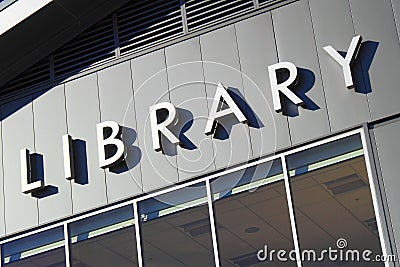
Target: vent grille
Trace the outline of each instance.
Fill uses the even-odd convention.
[[[254,4],[253,0],[216,0],[212,1],[208,0],[190,0],[186,2],[186,11],[187,21],[189,32],[200,28],[204,28],[227,20],[237,16],[248,12],[254,9]]]
[[[356,190],[357,189],[367,186],[365,182],[356,174],[354,174],[347,176],[343,177],[324,183],[328,190],[332,192],[333,195],[337,195]]]
[[[191,31],[204,28],[221,23],[256,10],[253,0],[132,0],[115,12],[70,41],[59,49],[52,55],[42,60],[0,88],[2,95],[26,89],[71,76],[89,68],[103,64],[120,56],[138,52],[162,44],[167,41],[184,35]],[[294,0],[259,0],[260,6],[265,7],[284,2],[290,2]]]
[[[156,1],[132,1],[127,5],[120,9],[117,13],[119,43],[121,55],[144,49],[176,36],[183,35],[183,29],[181,15],[180,4],[180,0],[160,0]]]
[[[54,53],[54,71],[56,78],[74,72],[79,72],[86,68],[97,65],[113,58],[115,54],[114,38],[113,31],[113,25],[111,17],[108,17],[101,21],[65,45]]]
[[[45,58],[40,61],[15,78],[1,88],[1,92],[16,91],[20,91],[30,87],[33,85],[39,85],[50,81],[50,74],[49,59]]]
[[[264,7],[265,6],[273,5],[284,1],[280,0],[259,0],[259,5]]]
[[[246,267],[258,264],[260,264],[260,260],[258,260],[257,256],[257,252],[252,252],[254,253],[251,253],[232,258],[229,260],[236,266],[242,267]]]
[[[211,229],[209,218],[206,218],[185,224],[180,226],[180,228],[182,228],[184,232],[188,234],[189,236],[194,237],[200,236],[204,234],[210,233]],[[217,229],[222,229],[222,226],[218,224],[216,226]]]

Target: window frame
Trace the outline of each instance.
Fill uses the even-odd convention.
[[[294,209],[290,187],[290,176],[287,164],[287,157],[293,154],[355,135],[359,135],[361,140],[363,153],[365,160],[374,211],[377,224],[382,254],[386,256],[395,254],[391,249],[387,225],[387,221],[384,212],[384,205],[383,201],[379,200],[382,196],[376,172],[374,168],[373,154],[372,150],[371,141],[369,137],[367,125],[366,125],[341,133],[299,146],[291,149],[242,164],[192,180],[184,183],[159,190],[124,202],[71,218],[18,235],[0,240],[0,246],[6,243],[58,227],[63,226],[64,230],[64,244],[66,259],[66,266],[70,267],[69,224],[84,219],[122,207],[132,205],[134,213],[134,221],[136,236],[136,247],[139,267],[143,267],[142,248],[138,203],[142,201],[179,190],[200,183],[206,183],[207,203],[210,219],[213,250],[214,256],[215,266],[220,266],[216,227],[215,223],[213,203],[213,198],[210,184],[210,180],[251,167],[256,166],[260,164],[277,160],[281,161],[286,192],[287,201],[294,245],[298,259],[297,266],[301,267],[303,262],[299,261],[300,251],[295,220]],[[0,266],[3,266],[3,259],[1,256]],[[391,266],[389,262],[385,262],[385,266]]]

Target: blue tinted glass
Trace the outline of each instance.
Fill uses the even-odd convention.
[[[26,264],[30,264],[33,266],[65,266],[65,261],[64,244],[63,227],[57,228],[42,232],[4,244],[2,247],[3,261],[4,265],[11,266],[21,266]]]
[[[134,216],[133,209],[131,205],[127,206],[116,209],[94,216],[75,222],[70,225],[70,234],[73,236],[79,235],[86,234],[92,231],[114,225],[131,220],[133,220]]]

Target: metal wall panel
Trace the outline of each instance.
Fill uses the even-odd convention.
[[[148,191],[178,182],[178,177],[176,153],[176,146],[170,143],[166,138],[162,139],[164,153],[153,151],[150,120],[149,116],[150,112],[150,107],[158,103],[165,102],[170,102],[169,96],[167,75],[164,50],[159,50],[150,54],[131,60],[134,85],[134,98],[136,110],[138,110],[137,123],[138,140],[142,154],[141,164],[143,181],[143,190]]]
[[[235,27],[232,25],[200,36],[201,49],[203,62],[204,74],[206,85],[206,91],[209,99],[208,106],[211,107],[218,82],[220,82],[234,93],[237,98],[245,98],[238,54]],[[245,161],[252,156],[250,139],[248,126],[239,122],[235,116],[224,118],[221,122],[217,132],[213,137],[213,141],[215,145],[215,154],[216,152],[215,163],[217,168],[222,168],[237,163]]]
[[[293,144],[295,144],[328,134],[330,131],[325,99],[321,78],[317,54],[308,3],[306,0],[302,0],[272,11],[272,16],[278,52],[279,61],[282,62],[288,61],[293,63],[298,67],[299,77],[299,86],[294,90],[299,96],[307,104],[306,108],[294,106],[291,102],[286,101],[287,105],[291,138]]]
[[[35,143],[36,151],[43,156],[44,177],[46,188],[40,195],[38,204],[39,212],[39,223],[44,223],[64,217],[72,214],[71,186],[71,182],[65,179],[63,160],[63,153],[62,136],[67,133],[66,114],[65,105],[64,84],[50,89],[46,92],[40,93],[34,96],[33,107],[35,135]]]
[[[100,122],[99,101],[98,97],[97,74],[92,74],[65,84],[65,88],[67,115],[68,134],[70,134],[75,141],[75,152],[76,164],[78,167],[77,178],[72,184],[73,213],[75,213],[106,204],[107,200],[105,174],[103,170],[99,167],[97,145],[96,128],[96,124]]]
[[[378,127],[373,130],[379,159],[380,169],[382,176],[390,213],[390,217],[397,249],[397,254],[400,255],[400,211],[398,208],[398,203],[400,203],[400,196],[398,193],[398,188],[400,188],[399,167],[398,159],[400,156],[400,143],[397,141],[400,134],[400,121],[396,122]]]
[[[243,82],[246,95],[246,100],[249,106],[248,114],[250,115],[250,133],[252,145],[253,156],[258,156],[267,154],[279,149],[290,146],[290,141],[287,117],[275,112],[273,104],[267,67],[278,62],[277,54],[272,24],[271,13],[267,13],[254,17],[236,24],[236,28],[240,63],[243,74]]]
[[[347,51],[351,41],[355,35],[348,0],[340,0],[336,1],[324,0],[310,0],[310,7],[313,25],[322,75],[323,84],[325,91],[328,112],[331,125],[333,131],[339,131],[361,123],[369,121],[369,111],[367,97],[363,87],[364,82],[359,62],[357,59],[353,68],[353,80],[356,85],[357,89],[348,89],[345,84],[342,68],[323,48],[328,45],[332,46],[338,51]],[[365,55],[364,51],[365,43],[357,57],[361,57]],[[337,18],[340,13],[340,19]]]
[[[178,147],[177,157],[179,176],[179,180],[195,176],[215,169],[212,139],[208,136],[204,134],[208,116],[207,97],[205,87],[201,57],[199,38],[193,38],[189,40],[166,48],[166,60],[171,102],[179,110],[179,122],[178,126],[181,138],[182,146]]]
[[[31,196],[31,194],[23,194],[21,186],[21,177],[20,149],[28,148],[31,154],[35,154],[32,106],[32,96],[28,96],[5,104],[1,107],[3,144],[4,180],[5,204],[5,210],[6,232],[8,234],[38,225],[38,215],[37,198]]]
[[[1,169],[0,174],[0,190],[2,190],[0,194],[0,236],[6,235],[5,234],[5,216],[4,218],[5,210],[5,203],[4,186],[3,159],[3,142],[0,142],[0,161],[1,159],[0,166]],[[0,121],[0,137],[2,137],[2,121]]]
[[[400,47],[390,0],[383,0],[379,1],[369,0],[350,0],[350,4],[354,22],[356,34],[362,35],[365,41],[369,41],[368,56],[362,62],[363,69],[366,74],[366,83],[371,92],[368,96],[370,106],[372,121],[380,118],[400,112],[400,107],[397,100],[400,98],[400,92],[398,84],[398,75],[400,67]]]
[[[141,151],[138,146],[136,120],[136,116],[133,99],[133,87],[131,75],[130,63],[129,61],[98,72],[99,93],[101,114],[101,121],[116,121],[122,128],[122,139],[125,145],[126,155],[124,162],[114,167],[106,169],[107,193],[109,201],[114,201],[135,195],[142,192],[142,180],[140,167]]]
[[[400,42],[400,1],[398,0],[391,0],[392,7],[395,20],[397,32],[399,39]]]

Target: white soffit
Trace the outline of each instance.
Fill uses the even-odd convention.
[[[27,18],[51,2],[53,0],[19,0],[14,3],[0,12],[0,35],[1,35]]]

